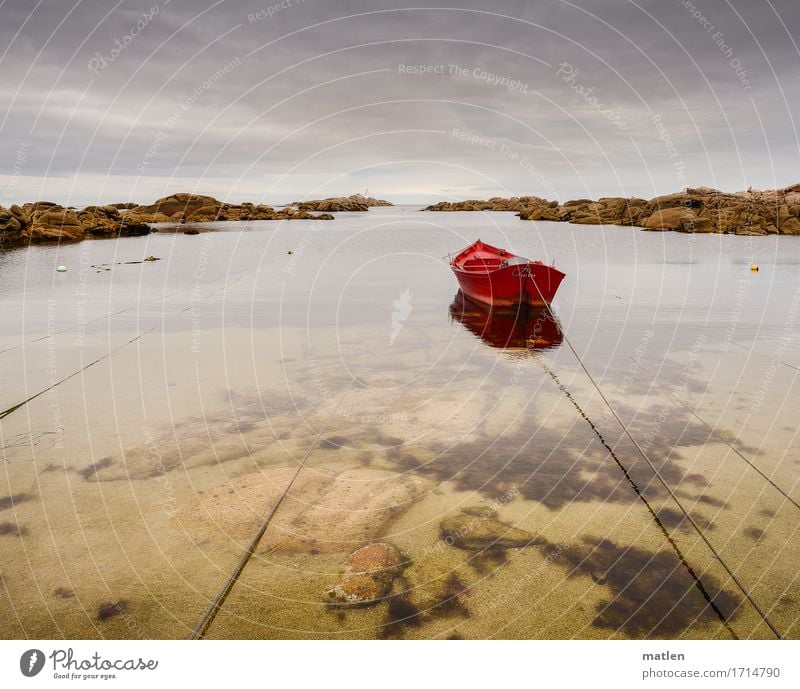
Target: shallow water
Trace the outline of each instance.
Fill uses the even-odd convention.
[[[774,634],[720,562],[726,564],[780,634],[800,637],[798,438],[796,420],[799,360],[800,239],[650,233],[631,228],[521,222],[511,213],[428,213],[400,206],[340,215],[335,220],[204,224],[196,237],[166,225],[151,236],[0,253],[0,429],[4,470],[0,488],[0,636],[183,638],[190,633],[304,457],[306,465],[208,633],[209,637],[508,638],[770,638]],[[486,319],[462,303],[442,257],[479,238],[525,255],[553,262],[568,275],[553,305],[561,326]],[[386,600],[368,607],[330,607],[325,591],[344,576],[344,561],[357,547],[377,539],[399,547],[405,563]],[[640,447],[627,438],[570,349],[574,348]],[[722,560],[716,558],[675,502],[676,497]],[[530,539],[508,547],[515,528]],[[475,507],[494,509],[494,517],[476,516]],[[134,264],[151,254],[161,261]]]

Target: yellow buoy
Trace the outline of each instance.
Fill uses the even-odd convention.
[[[751,263],[750,270],[753,272],[758,272],[759,270],[759,265],[754,263],[752,265]]]

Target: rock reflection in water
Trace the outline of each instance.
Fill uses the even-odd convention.
[[[523,304],[517,307],[503,309],[490,307],[470,299],[459,290],[450,306],[450,316],[491,347],[509,349],[544,350],[558,347],[562,343],[563,335],[558,323],[547,309],[535,308]]]

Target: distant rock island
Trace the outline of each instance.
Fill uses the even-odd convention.
[[[300,201],[293,202],[288,206],[294,206],[303,211],[333,212],[348,211],[367,211],[370,207],[387,206],[394,206],[391,202],[384,200],[371,197],[366,197],[361,194],[356,194],[345,197],[332,197],[324,199]]]
[[[443,212],[456,211],[513,211],[518,212],[551,204],[558,206],[558,202],[535,196],[522,196],[509,198],[493,197],[487,200],[477,200],[473,199],[453,202],[441,202],[428,206],[422,210]]]
[[[800,235],[800,183],[783,189],[760,191],[752,189],[742,192],[726,193],[708,187],[688,188],[678,193],[656,197],[649,200],[639,198],[605,197],[596,200],[580,199],[560,203],[534,196],[443,202],[425,207],[426,211],[515,211],[522,220],[537,220],[583,224],[609,224],[640,227],[652,231],[675,231],[691,233],[723,233],[754,236],[775,234]]]

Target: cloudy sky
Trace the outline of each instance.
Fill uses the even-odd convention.
[[[690,186],[707,185],[729,190],[778,187],[800,182],[800,145],[793,113],[800,109],[800,4],[795,0],[513,0],[432,3],[440,7],[403,8],[392,0],[0,0],[0,161],[0,205],[42,199],[74,204],[131,200],[145,202],[175,191],[198,191],[232,201],[279,202],[360,191],[402,202],[528,194],[560,199],[614,195],[652,196]]]

